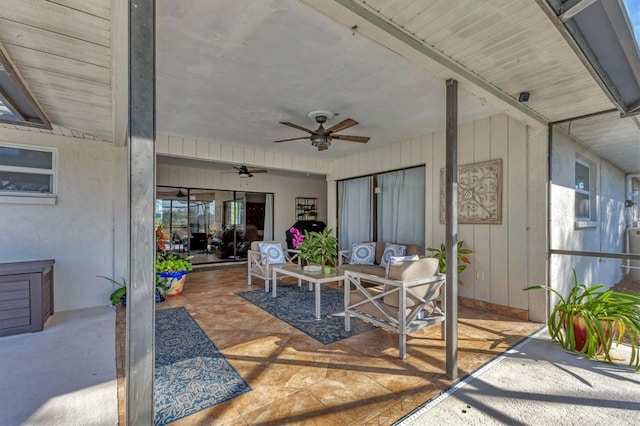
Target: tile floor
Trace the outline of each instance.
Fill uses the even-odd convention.
[[[440,339],[440,325],[435,325],[411,334],[407,340],[407,357],[404,361],[397,358],[397,336],[379,328],[326,346],[274,317],[234,293],[247,290],[246,268],[238,268],[189,273],[183,294],[157,305],[157,309],[184,306],[230,362],[252,387],[251,392],[179,420],[173,424],[249,425],[285,424],[324,425],[388,425],[398,420],[426,401],[444,391],[451,383],[445,376],[445,342]],[[461,377],[479,367],[540,328],[541,324],[518,320],[490,313],[460,307],[458,367]],[[124,389],[122,375],[124,360],[124,308],[118,308],[118,360],[120,424],[124,424]],[[254,279],[253,288],[258,291],[264,288],[262,280]]]

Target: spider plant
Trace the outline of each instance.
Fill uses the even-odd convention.
[[[630,366],[635,366],[636,371],[640,371],[640,295],[617,292],[610,290],[604,290],[604,286],[600,284],[590,287],[578,283],[576,271],[572,269],[574,282],[569,294],[565,297],[556,290],[547,286],[539,285],[529,287],[524,290],[541,289],[554,293],[559,298],[547,321],[549,333],[552,339],[559,342],[566,350],[583,353],[590,358],[603,358],[607,362],[612,363],[610,352],[613,343],[620,344],[626,332],[631,348]]]

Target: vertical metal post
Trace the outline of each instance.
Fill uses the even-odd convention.
[[[129,0],[129,139],[128,143],[129,201],[129,278],[127,293],[125,382],[126,386],[125,416],[127,425],[150,425],[154,424],[153,397],[155,291],[155,244],[154,221],[155,181],[155,17],[154,0]]]
[[[446,288],[445,297],[446,319],[446,375],[449,380],[455,380],[458,376],[457,360],[458,356],[458,339],[457,335],[458,304],[457,243],[458,237],[457,188],[458,173],[457,168],[457,151],[458,103],[458,81],[449,78],[446,82],[446,167],[445,171],[446,191],[446,207],[445,211],[446,233]]]

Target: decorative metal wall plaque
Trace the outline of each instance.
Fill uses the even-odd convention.
[[[458,166],[458,224],[502,224],[502,159],[490,161]],[[440,172],[440,223],[445,223],[445,170],[443,167]]]

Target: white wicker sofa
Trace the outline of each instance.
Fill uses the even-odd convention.
[[[406,356],[406,337],[409,333],[436,323],[444,324],[445,318],[444,310],[435,303],[443,291],[441,300],[444,300],[444,290],[445,276],[439,274],[438,260],[433,258],[423,258],[418,260],[390,266],[388,272],[388,278],[381,277],[353,271],[345,271],[344,301],[345,305],[345,330],[349,331],[352,316],[399,334],[399,357],[403,360]],[[443,328],[441,334],[443,338]]]

